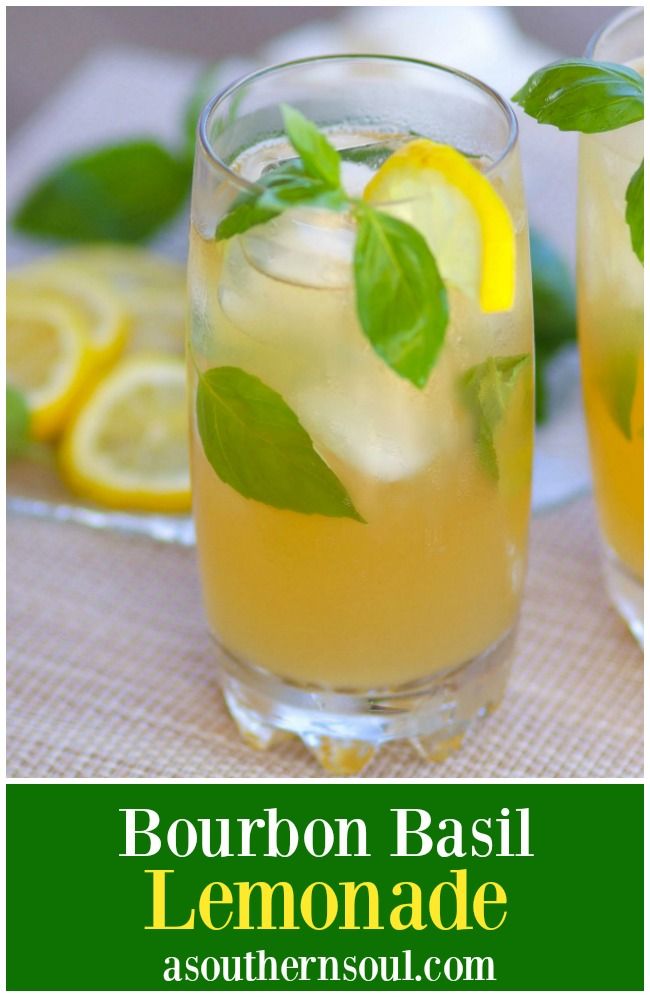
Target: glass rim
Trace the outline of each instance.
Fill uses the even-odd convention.
[[[612,17],[599,27],[591,37],[585,49],[584,56],[588,59],[594,59],[597,46],[604,38],[608,34],[629,21],[640,15],[643,16],[644,12],[644,7],[627,7]]]
[[[485,93],[500,109],[508,123],[508,136],[499,153],[483,172],[488,174],[505,160],[516,144],[519,130],[517,118],[511,105],[493,88],[470,74],[446,65],[410,57],[356,53],[313,56],[291,60],[258,69],[234,80],[209,100],[200,114],[198,126],[198,140],[203,153],[211,164],[235,186],[246,192],[258,191],[260,187],[256,182],[250,181],[233,171],[217,154],[213,148],[208,133],[208,125],[211,115],[221,102],[226,100],[238,91],[241,87],[283,70],[315,63],[362,61],[396,63],[436,70],[463,80]]]

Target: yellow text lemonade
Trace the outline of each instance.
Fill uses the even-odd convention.
[[[448,246],[437,256],[443,276],[447,259],[450,318],[441,352],[423,389],[395,373],[376,352],[359,325],[353,278],[354,216],[299,206],[227,240],[216,240],[213,231],[192,227],[189,269],[191,302],[190,354],[193,501],[204,599],[211,631],[230,657],[305,688],[345,691],[393,689],[463,665],[504,639],[515,624],[525,573],[532,448],[533,378],[528,236],[516,152],[495,166],[484,160],[474,161],[507,207],[516,241],[513,300],[510,309],[486,314],[472,288],[480,282],[480,239],[453,183],[436,185],[437,208],[416,172],[393,170],[395,189],[375,187],[375,199],[390,191],[390,211],[427,235],[433,211],[449,207],[467,216],[466,230],[450,224]],[[207,458],[196,420],[196,392],[199,375],[214,367],[236,367],[259,379],[283,397],[311,438],[315,451],[341,481],[360,519],[309,514],[277,508],[245,497],[220,478]],[[270,165],[296,156],[287,140],[275,139],[247,150],[230,169],[253,181]],[[343,180],[350,195],[361,196],[388,166],[344,159]],[[329,142],[340,149],[377,145],[382,136],[341,129],[328,131]],[[486,438],[483,406],[498,408]]]

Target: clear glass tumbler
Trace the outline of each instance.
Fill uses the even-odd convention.
[[[422,755],[438,761],[459,744],[470,721],[499,704],[507,679],[526,566],[533,436],[533,336],[528,232],[514,114],[504,101],[481,82],[445,67],[394,58],[350,56],[304,60],[258,72],[232,86],[208,105],[200,121],[193,190],[189,278],[191,315],[188,350],[191,399],[193,504],[205,610],[214,639],[224,697],[245,739],[264,748],[286,733],[298,735],[330,772],[357,773],[384,741],[407,738]],[[229,238],[215,238],[216,227],[271,169],[296,159],[283,129],[282,103],[295,107],[324,131],[341,154],[344,183],[358,197],[387,153],[419,135],[452,146],[479,168],[505,204],[515,233],[514,302],[510,310],[486,313],[469,291],[448,284],[450,319],[441,352],[425,386],[417,387],[381,359],[360,328],[355,297],[353,255],[356,221],[351,213],[299,207]],[[254,497],[267,430],[262,407],[253,428],[241,391],[270,402],[268,424],[287,406],[314,449],[321,473],[334,474],[354,505],[357,516],[278,508]],[[230,448],[230,464],[218,474],[206,451],[196,414],[207,381],[218,385],[220,413],[211,446]],[[426,233],[428,214],[442,209],[420,193],[380,207]],[[266,465],[275,487],[293,488],[293,471],[284,454]],[[382,307],[392,307],[389,290]]]
[[[583,388],[596,501],[602,540],[604,572],[611,599],[640,643],[643,642],[643,267],[632,248],[626,217],[626,189],[643,156],[643,121],[614,131],[580,136],[578,231],[578,326]],[[637,9],[620,14],[595,36],[585,53],[590,59],[631,65],[643,73],[643,10]]]

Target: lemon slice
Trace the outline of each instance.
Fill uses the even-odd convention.
[[[131,325],[127,343],[127,352],[162,352],[184,357],[185,341],[186,306],[184,287],[181,293],[175,288],[145,288],[139,291],[130,304]]]
[[[31,297],[16,293],[8,287],[7,302],[7,381],[24,393],[30,413],[30,431],[36,440],[45,440],[58,435],[94,365],[83,326],[76,311],[62,302],[45,297]]]
[[[8,287],[14,294],[33,299],[46,297],[64,304],[77,312],[79,324],[83,326],[90,349],[97,361],[103,364],[113,361],[123,349],[129,325],[128,313],[113,293],[108,282],[100,277],[54,259],[53,261],[29,266],[12,272],[8,278]]]
[[[60,465],[63,476],[73,491],[90,500],[112,507],[167,512],[188,510],[190,505],[190,489],[188,459],[188,427],[185,366],[182,360],[166,356],[140,355],[121,360],[96,388],[81,407],[64,436],[60,453]]]
[[[183,291],[185,283],[185,270],[183,266],[149,251],[137,247],[102,244],[63,251],[60,255],[61,260],[93,271],[107,279],[124,300],[131,300],[133,293],[137,294],[144,288],[173,288]]]
[[[184,351],[186,299],[184,267],[148,251],[135,247],[113,246],[89,246],[66,251],[60,257],[66,264],[95,275],[109,284],[120,306],[128,313],[130,321],[126,347],[129,352],[152,351],[182,355]]]
[[[482,312],[506,311],[512,308],[515,291],[515,232],[508,209],[486,176],[454,148],[425,139],[418,139],[404,145],[389,157],[366,186],[363,196],[366,201],[382,205],[382,209],[410,223],[424,235],[435,257],[444,280],[479,301]]]

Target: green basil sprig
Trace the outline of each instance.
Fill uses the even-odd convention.
[[[285,131],[298,155],[263,175],[254,187],[237,198],[216,229],[216,239],[228,239],[265,223],[295,205],[351,212],[357,223],[353,267],[359,323],[375,351],[392,370],[418,388],[424,387],[442,346],[449,316],[446,291],[433,255],[422,235],[412,226],[347,195],[341,184],[341,156],[316,126],[293,107],[282,106]],[[216,367],[200,375],[197,397],[197,420],[205,454],[219,477],[241,494],[281,509],[363,520],[341,482],[314,449],[312,441],[289,406],[278,393],[238,367]]]
[[[356,199],[349,198],[341,186],[340,154],[316,126],[294,108],[283,104],[282,109],[286,132],[300,159],[279,166],[262,177],[255,188],[240,195],[216,228],[216,239],[226,239],[267,221],[288,208],[299,205],[351,212],[358,222],[354,258],[354,271],[357,312],[361,328],[377,353],[395,372],[420,389],[425,386],[441,348],[449,317],[447,295],[434,257],[426,241],[415,228]]]
[[[530,361],[529,353],[520,355],[497,357],[491,356],[483,362],[467,370],[461,379],[461,392],[465,402],[474,417],[478,459],[488,476],[495,481],[499,481],[499,466],[494,441],[494,432],[501,421],[506,410],[509,400],[524,366]]]
[[[612,130],[643,119],[644,111],[644,97],[643,78],[631,67],[605,62],[595,62],[588,60],[567,60],[553,63],[535,72],[512,99],[523,107],[525,112],[543,124],[551,124],[562,130],[594,133]]]
[[[285,129],[290,141],[298,153],[305,171],[310,176],[321,181],[331,189],[340,189],[341,177],[340,155],[316,125],[291,106],[284,104],[281,107]]]
[[[216,235],[217,239],[228,239],[235,235],[243,233],[255,226],[263,224],[282,213],[286,209],[299,205],[305,205],[339,211],[344,210],[348,204],[341,189],[330,187],[320,179],[307,174],[302,167],[291,164],[275,168],[257,182],[261,190],[254,195],[245,192],[237,198],[232,207],[217,226]]]
[[[512,99],[540,123],[553,125],[559,129],[590,134],[614,130],[644,119],[644,78],[631,67],[605,62],[586,60],[567,60],[553,63],[535,72]],[[632,249],[643,264],[643,163],[630,180],[626,194],[626,220],[630,229]]]

